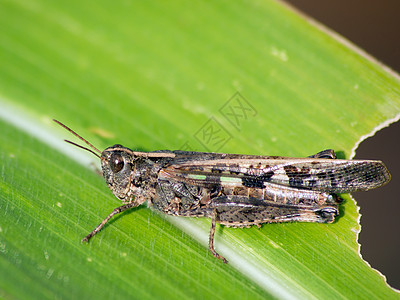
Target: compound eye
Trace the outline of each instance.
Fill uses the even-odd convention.
[[[119,153],[113,153],[110,158],[110,162],[109,163],[110,167],[113,172],[113,173],[117,173],[121,171],[123,169],[124,165],[124,161],[122,155]]]

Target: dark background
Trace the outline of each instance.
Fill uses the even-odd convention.
[[[384,161],[392,175],[392,180],[387,186],[367,192],[354,193],[362,215],[361,222],[362,229],[359,240],[361,247],[361,253],[363,257],[373,268],[377,269],[386,276],[389,284],[393,287],[400,289],[400,204],[398,197],[400,190],[400,144],[399,140],[400,134],[400,122],[388,126],[363,142],[356,151],[356,159],[376,159]],[[338,33],[398,73],[400,72],[400,0],[345,0],[328,1],[310,0],[285,0],[289,4]]]

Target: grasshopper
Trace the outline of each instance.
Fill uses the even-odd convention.
[[[337,194],[368,190],[382,186],[390,181],[391,176],[387,168],[381,161],[367,160],[347,160],[337,159],[334,151],[329,149],[305,158],[298,158],[275,156],[268,156],[164,150],[148,152],[137,152],[118,144],[101,151],[61,122],[53,120],[90,146],[87,148],[67,140],[67,142],[90,152],[100,158],[102,167],[103,176],[108,186],[115,196],[122,201],[123,205],[116,208],[92,231],[81,242],[88,242],[113,216],[147,202],[148,207],[156,211],[175,216],[192,217],[204,217],[212,219],[209,237],[209,249],[214,256],[227,264],[227,260],[214,250],[214,235],[217,222],[228,227],[247,227],[264,223],[297,221],[308,222],[331,223],[338,214],[338,209],[341,199]]]

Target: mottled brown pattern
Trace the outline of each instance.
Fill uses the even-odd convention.
[[[113,210],[83,241],[87,241],[97,233],[114,215],[147,202],[148,206],[163,213],[179,216],[212,218],[208,247],[215,257],[227,261],[214,250],[215,222],[234,227],[245,227],[264,223],[293,221],[331,223],[338,214],[338,206],[340,199],[335,194],[370,189],[385,185],[390,179],[390,174],[381,161],[363,161],[337,160],[333,150],[325,150],[306,158],[293,158],[274,156],[265,156],[161,150],[152,152],[136,152],[117,144],[101,152],[96,148],[62,123],[55,121],[83,141],[93,150],[71,143],[89,151],[101,159],[104,179],[115,196],[125,204]]]

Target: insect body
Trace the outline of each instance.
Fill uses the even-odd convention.
[[[211,218],[211,227],[209,239],[209,248],[213,255],[227,263],[226,259],[217,253],[214,248],[214,237],[216,222],[233,227],[246,227],[263,223],[295,221],[329,223],[333,222],[338,214],[338,205],[341,199],[335,194],[367,190],[384,185],[390,180],[390,173],[381,161],[365,160],[338,160],[333,150],[325,150],[307,158],[293,158],[274,156],[262,156],[181,151],[172,151],[136,152],[120,145],[114,145],[101,152],[66,126],[55,120],[59,124],[74,134],[100,154],[71,142],[66,141],[91,152],[101,159],[103,175],[113,194],[125,204],[116,209],[82,240],[88,242],[114,215],[147,202],[148,206],[155,210],[171,215],[190,217],[204,217]]]

